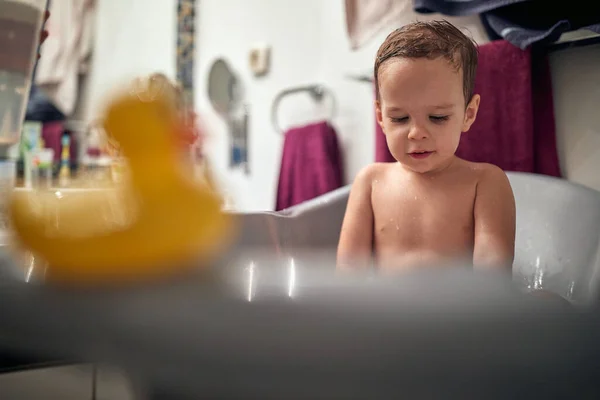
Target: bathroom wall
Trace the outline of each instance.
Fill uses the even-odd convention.
[[[372,101],[371,85],[347,79],[346,74],[370,73],[377,47],[393,27],[385,29],[365,46],[357,51],[350,51],[345,28],[344,1],[307,1],[299,8],[299,3],[289,0],[274,2],[267,0],[202,0],[200,4],[198,45],[199,49],[198,88],[198,105],[207,115],[207,122],[215,138],[211,143],[210,151],[222,182],[240,208],[246,210],[272,209],[274,201],[282,140],[281,134],[273,130],[270,119],[271,100],[284,88],[305,83],[323,83],[335,93],[338,110],[333,122],[342,140],[346,159],[346,173],[349,181],[360,168],[373,160],[374,148]],[[600,114],[595,110],[600,102],[600,53],[598,45],[592,47],[557,51],[551,55],[559,152],[563,171],[569,179],[600,190],[600,175],[596,172],[600,167]],[[225,57],[239,73],[247,87],[246,100],[252,104],[251,149],[252,174],[248,177],[226,168],[227,148],[223,123],[212,112],[205,95],[207,70],[214,57]],[[283,126],[327,116],[327,107],[316,108],[311,100],[299,95],[289,99],[279,113]],[[247,53],[252,42],[263,41],[272,45],[274,61],[271,75],[261,79],[252,79],[247,66]],[[448,18],[468,30],[478,43],[486,43],[487,37],[477,17]],[[418,15],[408,11],[396,25],[426,19],[439,19],[439,15]],[[292,12],[293,5],[299,9]]]
[[[600,191],[600,133],[600,44],[583,48],[566,49],[552,53],[550,58],[557,130],[557,142],[559,150],[559,157],[563,173],[568,179],[596,189]]]
[[[344,4],[343,0],[306,0],[299,2],[288,0],[198,0],[197,33],[196,104],[210,135],[208,151],[212,166],[223,187],[239,209],[247,211],[273,209],[283,138],[282,134],[274,130],[271,123],[271,102],[280,90],[297,85],[321,83],[333,91],[338,111],[332,120],[341,138],[345,155],[347,180],[351,180],[359,169],[373,160],[374,148],[372,101],[372,87],[368,84],[347,79],[346,74],[370,74],[375,53],[380,43],[393,26],[387,28],[358,51],[350,51],[345,28]],[[171,76],[175,76],[175,0],[99,0],[99,25],[93,75],[89,93],[95,101],[107,86],[134,73],[161,70]],[[556,51],[551,56],[559,150],[563,171],[569,179],[600,190],[600,123],[597,107],[600,100],[600,47],[593,47]],[[227,129],[222,119],[214,113],[207,97],[207,76],[210,65],[217,57],[225,57],[243,83],[245,100],[251,106],[250,133],[251,175],[228,168]],[[283,127],[329,117],[329,102],[317,106],[308,96],[300,94],[284,100],[279,111],[279,122]],[[248,52],[254,42],[264,42],[272,46],[272,71],[263,78],[253,78],[248,67]],[[477,17],[449,18],[458,26],[465,27],[480,44],[488,40]],[[439,18],[438,15],[417,15],[409,11],[394,26],[416,20]]]
[[[238,208],[245,210],[273,209],[280,161],[283,136],[273,128],[270,117],[272,101],[281,90],[298,85],[322,83],[331,90],[335,98],[337,112],[332,120],[342,141],[348,182],[365,165],[374,160],[374,133],[373,96],[371,84],[346,79],[345,74],[370,74],[376,50],[389,30],[385,30],[367,45],[357,51],[350,51],[346,33],[343,1],[310,0],[299,3],[287,0],[274,2],[269,0],[202,0],[199,7],[198,62],[198,105],[205,113],[206,123],[214,137],[210,143],[210,154],[221,181]],[[226,58],[239,75],[245,85],[246,99],[251,105],[250,144],[252,172],[248,177],[240,171],[228,171],[227,166],[227,148],[226,129],[222,120],[212,112],[206,93],[207,76],[210,65],[217,56]],[[281,125],[285,127],[330,116],[330,103],[326,99],[320,107],[306,95],[298,94],[283,101],[278,114]],[[268,76],[256,79],[252,77],[247,64],[249,49],[254,42],[266,42],[272,46],[272,71]],[[452,19],[457,25],[467,27],[476,40],[485,40],[485,34],[477,18]],[[398,24],[414,21],[416,15],[408,13]]]
[[[237,208],[244,210],[258,210],[273,209],[283,135],[274,130],[271,123],[271,104],[278,91],[291,86],[323,82],[321,51],[324,39],[321,28],[325,22],[323,11],[323,0],[305,0],[301,2],[262,0],[200,0],[199,5],[197,46],[198,54],[196,75],[197,91],[197,105],[210,134],[208,153],[220,181]],[[229,171],[227,166],[229,161],[227,131],[224,121],[214,113],[207,97],[207,78],[211,62],[218,57],[224,57],[242,82],[246,100],[250,105],[249,136],[249,157],[251,165],[251,174],[247,176],[240,170]],[[320,110],[315,109],[314,103],[307,96],[299,95],[283,101],[279,116],[280,124],[300,123],[327,113],[327,104]],[[266,42],[272,46],[271,73],[260,79],[252,78],[248,65],[248,51],[254,42]]]
[[[84,82],[78,114],[86,120],[93,119],[101,113],[104,99],[108,92],[122,83],[141,74],[148,74],[159,71],[172,78],[176,77],[176,0],[96,0],[96,24],[93,53],[89,73]]]

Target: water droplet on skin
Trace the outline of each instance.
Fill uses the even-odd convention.
[[[416,200],[419,198],[416,196],[413,198]]]
[[[399,230],[399,226],[400,225],[396,224],[396,230]]]

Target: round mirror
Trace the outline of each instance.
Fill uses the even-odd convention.
[[[235,91],[236,79],[226,62],[222,59],[216,59],[210,70],[208,80],[208,95],[211,102],[216,111],[220,114],[227,114],[233,107],[235,103]]]

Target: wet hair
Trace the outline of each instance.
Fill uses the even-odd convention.
[[[477,46],[474,41],[449,22],[442,20],[441,21],[417,22],[406,25],[390,33],[378,49],[374,67],[374,78],[377,99],[379,100],[379,85],[378,74],[381,67],[386,61],[395,58],[421,58],[436,59],[441,57],[447,60],[452,67],[463,73],[463,92],[466,105],[474,95],[475,78],[478,60]]]

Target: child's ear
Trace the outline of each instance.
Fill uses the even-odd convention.
[[[465,113],[465,117],[463,123],[462,132],[467,132],[476,119],[480,102],[480,95],[475,94],[467,105]]]
[[[385,131],[383,125],[383,117],[381,108],[381,104],[379,100],[376,100],[375,102],[376,118],[377,122],[381,128],[384,133],[385,133]]]

